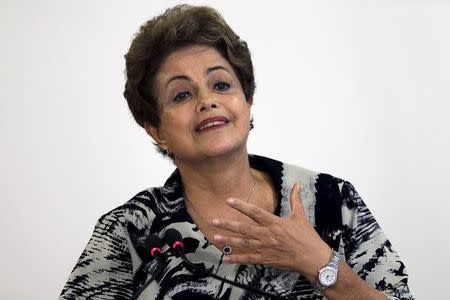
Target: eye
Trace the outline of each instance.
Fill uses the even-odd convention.
[[[179,92],[174,98],[173,101],[176,102],[180,102],[184,101],[189,98],[191,94],[189,93],[191,92],[184,91],[183,92]]]
[[[230,89],[230,84],[229,84],[225,82],[218,82],[214,85],[214,89],[218,91],[226,91]]]

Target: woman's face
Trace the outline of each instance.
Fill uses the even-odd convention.
[[[159,128],[146,126],[146,130],[158,143],[161,147],[170,149],[178,163],[184,160],[199,160],[210,157],[217,157],[233,153],[233,151],[246,151],[246,145],[249,129],[251,99],[247,102],[239,81],[230,64],[215,48],[201,45],[195,45],[182,48],[170,54],[165,60],[156,76],[157,94],[161,122]]]

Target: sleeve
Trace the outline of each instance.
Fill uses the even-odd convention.
[[[342,188],[344,198],[347,210],[355,213],[348,214],[347,222],[349,235],[345,254],[348,264],[358,275],[361,278],[378,290],[382,291],[391,300],[395,300],[414,299],[408,286],[408,277],[405,266],[371,213],[354,188],[349,182],[345,182]]]
[[[127,233],[121,219],[123,215],[121,210],[114,210],[100,218],[95,227],[91,238],[70,275],[58,299],[129,299],[133,293],[132,280],[132,270],[131,257],[128,249],[126,235]]]

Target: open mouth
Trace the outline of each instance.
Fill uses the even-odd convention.
[[[196,128],[196,131],[199,132],[203,132],[207,130],[214,129],[225,126],[229,121],[227,118],[223,117],[212,117],[214,118],[210,118],[206,119],[199,124]]]

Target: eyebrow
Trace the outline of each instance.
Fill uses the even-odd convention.
[[[170,84],[169,83],[175,80],[181,80],[192,81],[192,79],[185,75],[175,75],[168,80],[165,85],[166,87]],[[210,74],[212,72],[219,70],[223,70],[227,72],[228,73],[230,73],[230,71],[226,68],[220,65],[216,65],[218,66],[214,66],[207,69],[206,74]]]
[[[218,66],[215,66],[208,68],[206,73],[208,74],[214,71],[219,70],[223,70],[229,73],[231,72],[226,68],[220,65],[216,65]]]
[[[171,82],[175,80],[181,80],[192,81],[188,76],[182,75],[177,75],[172,77],[166,82],[165,86],[167,87],[169,84]]]

